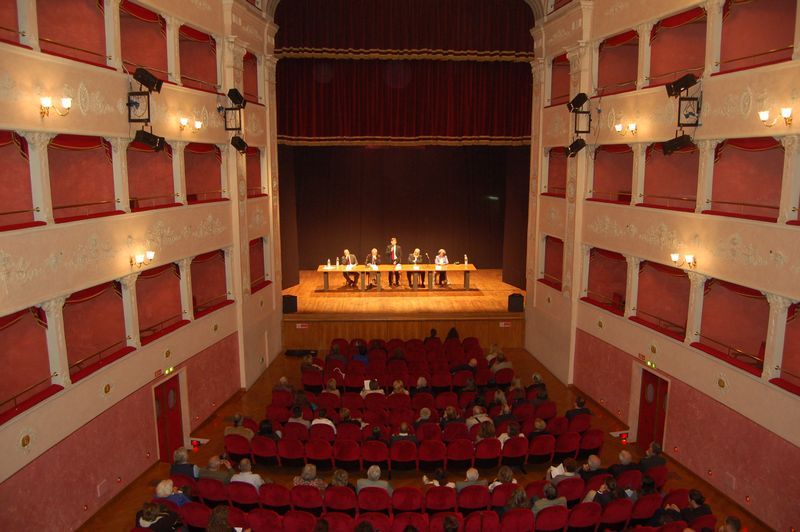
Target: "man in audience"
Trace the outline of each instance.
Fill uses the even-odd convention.
[[[466,476],[465,480],[456,482],[456,491],[460,492],[466,487],[475,485],[482,486],[488,486],[488,481],[485,479],[479,479],[479,471],[475,468],[469,468],[466,472]]]
[[[533,429],[528,435],[528,439],[532,440],[540,436],[549,434],[546,429],[547,425],[545,421],[540,418],[535,418],[534,423]]]
[[[661,457],[662,450],[661,446],[655,442],[651,442],[646,451],[646,456],[640,461],[639,466],[640,470],[644,473],[649,469],[653,467],[666,466],[666,461],[662,455]]]
[[[478,406],[473,406],[473,415],[466,419],[466,424],[468,429],[471,429],[475,425],[488,421],[488,422],[492,422],[491,418],[486,414],[485,408]]]
[[[327,361],[328,359],[340,362],[347,365],[348,359],[344,354],[340,352],[339,344],[334,344],[326,358]]]
[[[597,490],[589,490],[585,496],[582,502],[596,502],[605,508],[612,500],[619,498],[625,498],[624,490],[618,489],[615,478],[609,476]]]
[[[244,426],[243,427],[244,416],[240,413],[238,413],[233,416],[233,425],[225,428],[224,433],[224,437],[232,434],[244,436],[249,442],[254,436],[254,432],[250,429]]]
[[[221,459],[219,455],[214,455],[209,458],[208,467],[200,469],[200,473],[199,478],[205,478],[218,480],[224,483],[229,483],[231,478],[234,474],[230,461]]]
[[[742,524],[740,519],[735,516],[728,516],[725,520],[723,525],[719,527],[719,532],[741,532],[742,528]]]
[[[170,469],[170,475],[179,474],[194,479],[199,478],[199,467],[188,462],[188,450],[184,447],[180,447],[173,452],[173,463]]]
[[[376,379],[372,379],[366,383],[364,388],[361,393],[362,398],[367,398],[368,395],[377,393],[375,394],[386,395],[378,380]]]
[[[638,465],[632,462],[632,454],[626,449],[622,449],[618,455],[619,463],[613,465],[609,468],[609,472],[616,478],[622,473],[626,471],[631,470],[638,469]]]
[[[286,391],[292,393],[294,392],[294,388],[289,382],[287,377],[281,376],[277,384],[273,387],[273,391]]]
[[[452,406],[447,406],[444,411],[444,413],[440,421],[440,425],[443,431],[447,425],[451,423],[464,423],[464,419],[460,417],[456,409]]]
[[[552,485],[557,486],[562,481],[569,478],[573,478],[579,476],[578,471],[578,463],[572,458],[568,458],[563,461],[562,465],[564,469],[564,473],[559,474],[554,477],[552,475],[553,471],[550,467],[546,474],[546,479],[550,481]]]
[[[494,363],[489,367],[494,375],[499,371],[503,369],[512,369],[513,367],[512,362],[506,358],[505,354],[501,350],[494,359]]]
[[[431,417],[431,410],[426,407],[421,408],[419,414],[419,418],[413,423],[416,430],[422,425],[426,423],[432,422]]]
[[[291,409],[291,417],[287,421],[287,423],[297,423],[302,425],[306,427],[306,428],[310,428],[311,422],[303,417],[303,412],[302,407],[296,406]]]
[[[232,482],[245,482],[251,484],[258,489],[267,482],[259,475],[252,472],[252,464],[250,459],[244,458],[239,462],[239,470],[240,472],[232,476],[230,480]]]
[[[361,491],[361,489],[369,487],[377,487],[386,490],[389,496],[391,496],[393,492],[393,488],[389,482],[380,479],[381,475],[381,471],[380,467],[376,465],[371,465],[367,471],[367,478],[358,480],[356,488],[357,493]]]
[[[412,397],[419,393],[432,393],[432,389],[429,385],[427,380],[425,376],[420,376],[417,381],[416,386],[411,388],[410,392]]]
[[[668,505],[664,508],[666,512],[677,520],[682,520],[690,524],[696,519],[705,515],[712,514],[710,507],[705,501],[703,494],[698,489],[691,489],[689,492],[689,505],[685,508],[681,509],[673,504]]]
[[[596,455],[590,455],[588,458],[587,463],[583,465],[579,472],[579,474],[584,481],[587,482],[592,478],[598,475],[608,473],[608,470],[602,467],[601,459]]]
[[[540,511],[545,508],[553,506],[560,506],[567,507],[567,501],[565,496],[558,497],[556,487],[552,484],[549,483],[544,485],[543,490],[544,497],[535,501],[532,507],[532,511],[535,515]]]
[[[138,527],[151,530],[158,532],[165,531],[179,530],[181,523],[180,515],[167,510],[160,505],[152,502],[146,502],[136,516],[135,522]]]
[[[316,418],[311,422],[311,426],[318,425],[325,425],[329,426],[333,431],[335,435],[336,432],[336,426],[331,419],[328,418],[327,410],[325,408],[321,408],[318,412]]]
[[[582,396],[578,396],[575,401],[574,408],[569,410],[565,413],[565,417],[570,421],[576,416],[580,414],[590,414],[591,416],[591,412],[585,405],[585,400]]]
[[[533,390],[539,391],[540,390],[546,390],[546,384],[543,380],[540,374],[537,372],[532,374],[532,384],[526,388],[526,392]]]
[[[494,418],[493,422],[496,427],[499,427],[502,423],[507,422],[512,422],[516,421],[516,417],[512,413],[511,406],[507,403],[503,403],[501,407],[500,414]]]
[[[477,359],[471,358],[467,364],[461,364],[453,367],[450,371],[453,375],[461,371],[470,371],[474,374],[477,370]]]
[[[418,445],[418,440],[416,436],[410,433],[409,426],[407,422],[401,422],[398,433],[391,436],[391,445],[398,441],[410,441]]]
[[[344,407],[339,410],[340,418],[339,425],[350,424],[357,426],[360,428],[364,425],[362,423],[359,419],[354,419],[351,417],[351,413],[349,409]]]

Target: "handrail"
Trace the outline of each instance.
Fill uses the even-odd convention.
[[[169,75],[170,72],[152,66],[140,64],[122,58],[123,65],[128,64],[134,66],[138,68],[143,68],[149,71],[153,71]]]
[[[602,95],[602,92],[609,88],[617,88],[624,87],[630,85],[636,85],[637,81],[636,79],[628,81],[614,84],[610,84],[602,86],[598,86],[596,89],[596,93],[599,95]]]
[[[181,74],[181,79],[186,79],[192,81],[211,87],[213,87],[218,90],[221,88],[221,85],[217,83],[213,83],[195,78],[192,77],[184,74]]]
[[[677,74],[687,72],[700,71],[704,70],[705,66],[701,66],[682,69],[652,76],[647,76],[645,79],[651,80],[666,77]]]
[[[556,277],[543,272],[541,278],[544,279],[559,283],[560,284],[562,283],[562,279]]]
[[[593,299],[598,299],[603,300],[610,305],[619,308],[620,310],[624,310],[625,304],[624,300],[622,301],[615,301],[604,294],[599,293],[587,290],[587,295],[591,295]]]
[[[718,66],[729,63],[755,58],[774,53],[782,51],[789,50],[793,49],[793,45],[788,45],[781,48],[773,49],[766,51],[750,55],[726,60],[722,61],[717,61],[715,64]]]
[[[81,207],[99,205],[114,203],[117,201],[113,200],[105,200],[107,201],[94,202],[68,205],[54,206],[53,209],[56,210]]]
[[[686,331],[686,327],[672,322],[654,314],[649,313],[641,310],[637,308],[636,311],[637,315],[643,315],[648,316],[654,318],[658,321],[657,325],[662,326],[667,325],[663,328],[673,328],[683,333],[687,332]]]
[[[4,26],[0,26],[0,30],[4,30],[13,33],[23,36],[26,36],[26,32],[23,30],[21,30],[13,28],[9,28]]]
[[[720,341],[701,334],[698,338],[707,340],[724,348],[727,350],[726,355],[736,358],[743,357],[750,360],[751,365],[754,360],[755,362],[754,366],[763,367],[763,359],[732,346]]]
[[[36,207],[32,209],[19,210],[13,211],[0,212],[0,216],[26,213],[35,212],[40,212],[40,207]]]
[[[734,202],[718,200],[710,199],[706,199],[706,204],[717,203],[727,205],[733,205],[751,207],[758,208],[762,208],[775,210],[779,210],[779,206],[768,205],[748,203],[744,202]]]
[[[202,311],[215,305],[223,301],[228,301],[228,294],[223,294],[223,295],[215,297],[197,305],[194,309],[195,313],[196,312]]]
[[[174,198],[175,196],[179,196],[179,194],[175,193],[177,194],[172,194],[160,195],[152,196],[134,197],[130,197],[130,200],[134,200],[138,201],[155,199],[166,198]]]
[[[251,287],[261,282],[266,280],[265,275],[251,281],[250,285]]]
[[[70,364],[69,369],[77,368],[79,370],[84,369],[84,363],[91,359],[97,357],[100,362],[104,357],[102,356],[105,352],[113,349],[120,345],[125,346],[126,340],[122,340],[115,343],[100,350],[95,353],[84,358],[77,362]]]
[[[548,191],[553,190],[566,192],[566,187],[552,186],[548,185],[546,186],[547,190]]]
[[[90,50],[64,43],[51,39],[40,37],[39,40],[50,43],[67,48],[79,51],[86,53],[109,60],[112,58],[107,55]]]
[[[187,193],[187,201],[197,201],[201,197],[206,198],[210,195],[215,194],[219,194],[220,199],[225,197],[221,195],[226,191],[222,190],[212,190],[208,191],[203,191],[197,192]]]
[[[604,196],[615,201],[625,202],[625,200],[619,200],[617,196],[623,195],[632,196],[632,191],[603,192],[601,191],[599,192],[594,190],[591,192],[592,196],[588,199],[593,199],[598,197],[603,198]]]
[[[15,406],[20,403],[18,403],[17,399],[26,394],[27,394],[36,388],[46,383],[52,383],[52,378],[58,375],[55,371],[49,376],[45,379],[34,384],[28,387],[24,390],[20,392],[1,402],[0,403],[0,413],[9,409],[4,406],[13,401],[13,405],[11,406]]]
[[[154,333],[165,328],[163,325],[173,320],[175,320],[176,323],[182,319],[182,314],[178,314],[167,318],[148,327],[140,330],[140,337],[142,332],[150,331]]]
[[[643,198],[647,197],[659,199],[671,199],[676,200],[696,202],[696,197],[687,197],[669,196],[649,194],[639,194],[639,197]]]

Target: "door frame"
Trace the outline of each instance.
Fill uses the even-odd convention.
[[[156,461],[161,460],[160,453],[160,448],[158,440],[158,432],[157,415],[155,403],[155,388],[174,378],[179,378],[178,382],[180,389],[179,399],[181,408],[181,415],[183,442],[183,447],[191,448],[190,425],[191,418],[188,409],[188,385],[186,371],[185,367],[176,370],[168,375],[162,375],[151,383],[150,388],[150,392],[152,412],[152,421],[154,428],[154,447],[156,450]],[[169,463],[173,459],[169,456]]]
[[[666,402],[663,441],[666,442],[668,437],[669,421],[669,403],[671,398],[672,380],[670,376],[656,369],[647,366],[637,359],[632,366],[632,373],[630,395],[630,406],[628,417],[628,443],[634,443],[637,441],[642,379],[642,375],[643,371],[647,371],[667,382],[669,389]]]

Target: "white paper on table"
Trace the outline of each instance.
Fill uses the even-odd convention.
[[[352,269],[354,265],[350,264],[349,264],[345,266],[346,270],[350,270]]]
[[[395,265],[395,269],[397,270],[401,270],[402,268],[402,264],[399,263]]]
[[[439,271],[443,269],[442,265],[435,265],[435,270]]]
[[[413,270],[419,270],[420,268],[420,266],[415,264],[414,266],[413,264]]]
[[[371,267],[371,269],[375,271],[377,271],[379,269],[378,266],[379,265],[373,264],[369,266]]]

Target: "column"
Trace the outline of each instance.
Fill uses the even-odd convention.
[[[706,5],[707,21],[705,59],[705,65],[703,77],[707,78],[719,71],[720,67],[719,63],[721,54],[721,46],[723,18],[722,13],[724,4],[724,0],[707,0]]]
[[[795,29],[793,41],[793,52],[792,59],[796,60],[800,59],[800,9],[795,9],[795,18],[794,29]]]
[[[703,306],[705,283],[708,277],[702,274],[695,272],[687,272],[690,282],[690,293],[687,320],[686,336],[683,343],[689,344],[699,341],[700,337]]]
[[[599,55],[600,41],[591,43],[590,54],[591,52],[591,78],[590,82],[591,90],[591,94],[596,95],[599,81]]]
[[[630,144],[633,154],[633,171],[631,195],[631,199],[630,203],[632,206],[645,201],[644,194],[645,171],[646,165],[646,155],[647,145],[643,143]]]
[[[699,213],[710,208],[712,195],[715,151],[717,145],[720,141],[716,139],[710,139],[708,140],[701,140],[696,143],[699,150],[699,163],[695,212]]]
[[[216,68],[216,79],[217,91],[225,87],[224,80],[224,60],[220,56],[223,49],[223,38],[217,35],[210,35],[214,41],[216,53],[215,52]]]
[[[67,387],[71,384],[63,317],[63,307],[67,296],[60,296],[37,305],[45,311],[47,321],[46,338],[51,376],[51,383]]]
[[[110,139],[113,154],[112,159],[113,175],[116,204],[116,209],[126,212],[130,212],[130,198],[127,165],[127,149],[130,139],[119,137],[115,137]]]
[[[543,148],[541,155],[541,162],[539,174],[541,179],[539,179],[541,192],[550,192],[549,187],[549,148]],[[532,192],[534,196],[540,192],[532,186]],[[536,198],[531,198],[534,203]],[[538,144],[535,148],[531,149],[538,149]]]
[[[104,18],[107,65],[117,70],[122,70],[121,40],[120,19],[120,4],[121,0],[104,0]]]
[[[624,255],[627,263],[626,289],[624,315],[627,318],[636,314],[636,307],[638,299],[639,270],[641,259],[637,257],[629,255]]]
[[[220,174],[221,176],[220,187],[221,193],[221,197],[228,198],[230,197],[229,191],[228,180],[228,165],[223,161],[226,161],[226,157],[228,150],[233,148],[228,144],[217,144],[217,146],[220,150],[221,160],[222,161]]]
[[[187,257],[177,261],[180,273],[180,289],[183,319],[193,321],[194,319],[194,311],[192,295],[191,264],[194,257]]]
[[[637,89],[641,89],[645,87],[649,84],[651,55],[651,50],[650,37],[653,26],[653,22],[647,22],[639,25],[637,29],[639,37],[637,79],[636,85]]]
[[[586,152],[585,169],[585,174],[586,186],[583,194],[583,198],[589,198],[593,197],[594,162],[597,146],[595,145],[587,145],[583,151]]]
[[[772,293],[765,293],[766,298],[769,303],[770,307],[768,326],[763,366],[762,379],[768,382],[770,379],[780,377],[784,346],[787,318],[787,311],[793,302],[789,299]]]
[[[53,224],[54,218],[50,182],[48,150],[49,142],[55,135],[48,133],[24,131],[20,132],[26,139],[28,143],[29,166],[34,214],[34,220]]]
[[[264,87],[265,83],[264,68],[264,58],[262,54],[256,54],[257,58],[257,73],[258,95],[258,101],[263,104],[265,102]]]
[[[223,247],[226,281],[226,294],[228,299],[236,300],[234,294],[235,290],[234,277],[234,266],[233,247],[229,246],[224,248]]]
[[[778,223],[785,223],[788,221],[798,219],[798,211],[800,204],[800,136],[796,135],[779,137],[784,149],[784,161],[782,178],[782,182]]]
[[[20,38],[21,43],[32,48],[36,52],[40,51],[38,27],[38,20],[36,4],[36,0],[17,0],[17,6],[18,26],[21,33]]]
[[[140,272],[135,272],[121,278],[119,280],[121,286],[127,346],[137,348],[141,346],[140,337],[140,331],[138,315],[138,307],[136,287],[136,282]]]
[[[170,15],[162,15],[166,22],[167,61],[169,74],[169,80],[181,86],[180,56],[179,31],[181,25],[181,21],[175,17]]]
[[[173,141],[171,144],[173,155],[172,160],[173,172],[174,203],[187,203],[185,170],[184,157],[184,151],[187,143],[183,141]]]
[[[589,274],[591,246],[586,244],[581,244],[581,271],[580,290],[578,296],[580,298],[588,297],[588,290]]]

